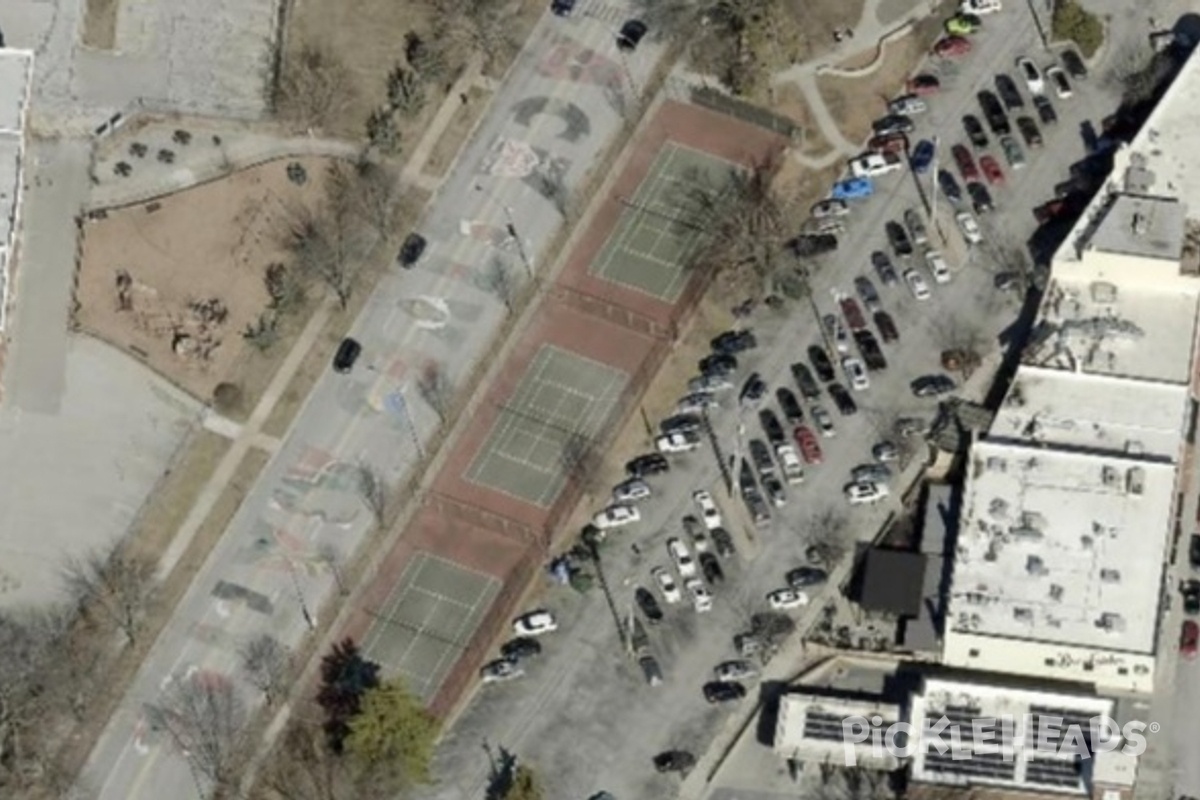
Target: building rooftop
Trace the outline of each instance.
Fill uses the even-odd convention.
[[[1119,289],[1110,282],[1064,279],[1056,275],[1049,285],[1041,310],[1041,319],[1023,356],[1023,363],[1096,374],[1187,384],[1191,375],[1191,353],[1196,323],[1197,289],[1165,288],[1157,290],[1144,287]]]
[[[1094,231],[1087,243],[1086,247],[1108,253],[1146,257],[1178,262],[1183,249],[1185,221],[1185,208],[1177,199],[1113,193],[1103,199],[1093,219]]]
[[[1170,521],[1176,467],[1113,455],[1091,455],[984,440],[975,444],[968,464],[947,620],[951,630],[975,636],[1004,638],[1135,653],[1154,653],[1165,541]]]
[[[868,550],[864,561],[860,603],[864,609],[883,611],[897,616],[916,617],[920,612],[925,570],[925,557],[919,553],[878,548]]]
[[[1188,392],[1186,385],[1127,380],[1110,376],[1079,373],[1021,365],[988,434],[989,439],[1019,440],[1093,451],[1103,451],[1173,461],[1177,460],[1187,426]]]
[[[883,731],[902,719],[900,706],[875,700],[832,696],[825,694],[794,691],[784,694],[780,699],[774,745],[775,751],[784,758],[808,761],[828,761],[839,764],[844,763],[847,747],[845,720],[854,717],[862,717],[870,722],[874,717],[880,720],[878,724],[871,724],[872,731]],[[893,770],[900,762],[896,758],[874,752],[871,742],[874,735],[855,747],[857,763]]]

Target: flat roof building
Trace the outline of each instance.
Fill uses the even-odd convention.
[[[24,129],[30,96],[34,53],[30,51],[0,48],[0,332],[5,328],[10,287],[9,274],[16,249],[20,218],[23,179]]]
[[[869,768],[892,770],[899,766],[899,759],[873,746],[871,739],[902,719],[900,706],[877,700],[791,690],[780,698],[774,743],[774,749],[782,757],[795,762],[845,764],[847,746],[854,748],[856,763]],[[859,717],[869,721],[872,733],[862,744],[847,743],[846,720]]]

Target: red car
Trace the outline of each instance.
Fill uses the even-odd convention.
[[[908,93],[920,96],[926,96],[938,93],[940,90],[940,81],[936,76],[929,74],[919,74],[910,79],[906,85]]]
[[[1183,622],[1181,633],[1179,649],[1181,654],[1190,659],[1196,658],[1198,643],[1200,643],[1200,628],[1194,620],[1187,620]]]
[[[800,425],[794,429],[794,438],[805,462],[811,465],[816,465],[821,463],[823,459],[822,451],[815,433],[808,426]]]
[[[868,149],[873,152],[882,153],[902,153],[907,150],[908,140],[906,134],[889,134],[874,137],[868,141]]]
[[[979,180],[979,171],[973,157],[967,147],[961,144],[952,146],[952,155],[964,180],[968,183]]]
[[[947,58],[952,58],[965,55],[971,51],[972,47],[970,40],[959,36],[949,36],[943,38],[936,42],[933,48],[933,54],[940,57]]]
[[[979,165],[988,183],[995,186],[1003,186],[1005,182],[1005,176],[996,158],[990,155],[985,155],[979,159]]]
[[[867,327],[867,323],[861,309],[856,301],[852,298],[847,298],[840,299],[840,307],[845,318],[848,326],[852,332],[863,330]]]

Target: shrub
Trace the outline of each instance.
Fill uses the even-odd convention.
[[[1057,0],[1052,17],[1052,35],[1057,40],[1067,39],[1073,41],[1078,47],[1084,59],[1091,58],[1103,43],[1104,37],[1103,25],[1098,17],[1084,9],[1076,0]]]

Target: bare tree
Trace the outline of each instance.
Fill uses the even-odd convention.
[[[143,615],[152,599],[156,585],[154,564],[139,555],[125,552],[119,548],[108,554],[94,551],[82,557],[72,558],[67,561],[63,571],[68,590],[83,612],[105,618],[123,632],[129,642],[134,642],[140,630]]]
[[[853,545],[852,531],[849,525],[849,520],[844,510],[836,506],[827,506],[813,521],[807,538],[806,555],[810,560],[820,564],[827,570],[831,570],[843,561]]]
[[[595,440],[579,431],[574,431],[566,437],[560,452],[560,466],[569,478],[575,480],[587,495],[594,496],[597,492],[607,488],[603,481],[604,476],[602,470],[604,459],[603,454]]]
[[[365,123],[365,131],[369,144],[385,155],[396,155],[400,150],[400,132],[396,124],[395,116],[391,106],[374,109],[368,117]]]
[[[328,748],[326,735],[309,714],[296,714],[281,738],[280,745],[262,772],[261,785],[281,800],[355,800],[395,795],[397,772],[391,768],[380,769],[359,759],[337,756]]]
[[[386,483],[379,471],[371,465],[365,462],[360,462],[357,466],[355,479],[357,492],[369,510],[376,525],[381,528],[385,525],[387,506],[387,490]]]
[[[433,33],[430,39],[433,47],[440,51],[438,58],[444,62],[452,72],[457,73],[474,57],[480,58],[485,71],[506,63],[517,53],[521,43],[513,35],[514,27],[508,4],[502,0],[433,0]]]
[[[245,734],[246,710],[233,682],[223,675],[201,671],[188,676],[180,676],[170,682],[159,704],[152,707],[155,724],[167,732],[176,746],[197,772],[212,782],[217,797],[236,788],[248,755],[253,749]]]
[[[387,80],[387,92],[388,102],[392,109],[406,117],[413,117],[420,113],[425,106],[427,97],[425,87],[415,70],[398,65],[389,74]]]
[[[777,165],[770,161],[756,163],[748,170],[731,170],[724,181],[714,182],[706,176],[696,175],[689,181],[690,187],[679,201],[684,215],[676,223],[704,232],[709,238],[707,244],[692,256],[691,267],[715,272],[726,291],[739,293],[742,297],[760,298],[784,268],[795,267],[789,248],[795,214],[792,200],[781,195],[772,187]]]
[[[354,99],[354,87],[350,71],[329,49],[307,45],[293,58],[285,58],[274,92],[274,107],[279,116],[301,128],[322,129],[329,127],[347,113]]]
[[[407,197],[403,192],[398,170],[386,165],[363,157],[352,164],[338,163],[331,167],[331,179],[330,190],[336,203],[350,208],[364,220],[376,237],[387,237],[395,230],[401,218],[411,212]]]
[[[453,400],[454,388],[441,362],[431,361],[426,362],[421,370],[417,380],[417,389],[423,399],[437,414],[440,421],[444,422]]]
[[[240,665],[249,682],[262,692],[268,705],[274,704],[279,692],[283,688],[291,667],[292,656],[289,650],[273,637],[267,634],[261,634],[246,642],[239,650]]]
[[[967,317],[961,314],[952,314],[938,317],[934,325],[934,336],[938,346],[942,351],[943,366],[959,373],[964,380],[969,379],[987,354],[991,343],[981,327],[981,322],[978,317]]]
[[[511,314],[520,288],[519,282],[511,266],[501,258],[493,256],[485,265],[479,276],[479,281],[481,288],[495,295],[504,305],[507,311]]]

